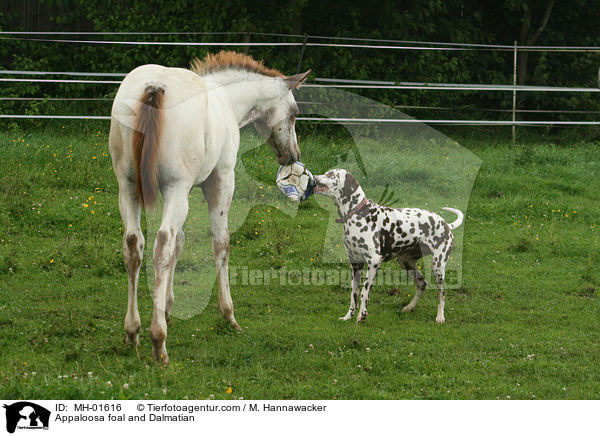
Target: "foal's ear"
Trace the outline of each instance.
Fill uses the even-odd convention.
[[[312,71],[310,68],[309,70],[303,73],[298,74],[291,76],[285,77],[284,79],[286,83],[290,90],[299,88],[306,79],[311,72]]]

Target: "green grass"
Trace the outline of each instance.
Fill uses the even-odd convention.
[[[600,147],[589,141],[561,147],[548,142],[513,145],[494,139],[468,140],[461,144],[483,161],[469,198],[471,179],[460,179],[465,172],[473,175],[478,163],[474,156],[438,135],[431,141],[396,138],[387,143],[366,140],[359,144],[367,179],[347,140],[314,134],[301,140],[303,159],[316,174],[334,166],[347,167],[357,174],[369,197],[377,199],[389,184],[401,206],[427,207],[438,212],[441,206],[469,207],[459,246],[451,265],[462,274],[462,281],[448,291],[445,326],[434,323],[437,299],[431,287],[413,313],[400,313],[415,288],[399,284],[393,292],[384,284],[374,286],[366,324],[337,321],[346,312],[350,294],[344,284],[282,285],[278,279],[311,270],[346,271],[348,266],[338,260],[340,228],[331,224],[335,212],[326,199],[312,199],[297,208],[289,204],[272,184],[277,165],[269,149],[247,134],[238,167],[236,196],[232,210],[231,267],[273,272],[273,281],[255,287],[238,281],[232,288],[236,317],[244,329],[240,335],[229,328],[217,311],[205,203],[199,190],[193,191],[185,249],[176,275],[176,317],[169,329],[168,348],[172,364],[166,367],[153,364],[148,331],[152,307],[148,243],[140,283],[141,345],[137,350],[123,345],[127,281],[121,258],[122,227],[117,206],[117,188],[107,147],[108,124],[85,124],[75,128],[22,131],[12,130],[1,133],[0,210],[0,398],[54,399],[119,398],[372,399],[584,399],[600,397],[600,308],[599,235]],[[157,220],[151,213],[143,223],[153,229]],[[385,271],[397,269],[389,263]]]

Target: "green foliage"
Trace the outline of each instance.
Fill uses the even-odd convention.
[[[374,8],[372,2],[364,0],[358,2],[303,0],[284,2],[272,0],[226,0],[218,2],[203,0],[152,1],[82,0],[47,0],[43,3],[51,14],[51,30],[74,30],[84,25],[96,32],[259,32],[373,38],[401,40],[511,44],[519,39],[524,15],[529,9],[535,25],[546,2],[530,0],[509,0],[502,2],[480,2],[472,0],[380,2]],[[475,51],[383,50],[349,48],[307,47],[301,67],[313,69],[313,77],[460,83],[512,84],[512,51],[479,50]],[[139,65],[151,62],[186,68],[191,59],[219,49],[212,47],[78,44],[16,40],[0,43],[0,69],[26,69],[48,71],[128,72]],[[451,107],[457,109],[447,115],[472,119],[479,116],[498,119],[498,113],[474,111],[473,108],[511,108],[512,94],[507,92],[455,92],[362,90],[361,94],[387,104]],[[531,52],[529,58],[527,84],[596,87],[600,53],[545,53]],[[588,11],[595,6],[593,0],[576,0],[577,8],[570,2],[557,2],[547,26],[536,43],[540,45],[600,45],[595,16]],[[18,83],[3,87],[2,96],[71,97],[113,97],[116,87],[109,85],[31,84]],[[600,110],[596,95],[555,93],[520,93],[518,106],[525,109]],[[46,101],[36,103],[2,102],[1,113],[46,113],[109,114],[110,102],[87,103],[75,102],[69,104]],[[229,35],[202,35],[104,36],[105,40],[261,42],[302,40],[245,34]],[[301,47],[261,47],[239,48],[288,74],[296,73]],[[563,119],[587,119],[582,114],[562,114]],[[423,116],[426,112],[410,109],[411,116]],[[0,28],[5,28],[8,18],[0,15]],[[17,9],[12,14],[25,14],[24,9]],[[311,38],[310,42],[327,42]],[[508,113],[499,117],[508,120]]]

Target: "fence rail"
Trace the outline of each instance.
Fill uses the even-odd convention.
[[[18,32],[2,31],[0,39],[7,43],[11,41],[22,41],[46,43],[130,45],[157,45],[245,47],[260,46],[297,46],[302,48],[299,65],[306,47],[323,47],[348,49],[395,50],[420,50],[465,51],[490,50],[513,52],[513,71],[517,71],[517,52],[522,51],[561,52],[600,52],[599,46],[518,46],[516,42],[512,45],[410,41],[382,39],[247,32]],[[464,125],[513,126],[513,138],[515,126],[539,126],[600,125],[600,121],[565,121],[561,120],[529,121],[516,120],[516,113],[564,113],[597,114],[599,111],[530,110],[517,108],[516,92],[548,92],[599,93],[600,89],[586,87],[528,86],[516,85],[516,75],[512,85],[492,84],[469,84],[383,81],[330,78],[318,78],[304,86],[318,88],[401,90],[468,92],[498,91],[513,93],[512,109],[478,109],[483,111],[512,112],[512,120],[498,120],[392,119],[299,117],[297,121],[314,122],[361,123],[421,123],[445,125]],[[60,76],[83,77],[79,79],[0,77],[0,82],[118,85],[121,80],[85,80],[90,77],[124,77],[125,73],[110,72],[28,71],[5,70],[0,72],[0,76]],[[297,39],[293,41],[250,42],[170,41],[124,41],[93,39],[67,39],[63,37],[150,36],[186,36],[190,37],[223,35],[230,36],[252,36]],[[3,119],[68,119],[109,120],[110,116],[90,115],[51,115],[0,114]],[[55,98],[33,97],[0,97],[0,101],[111,101],[107,98],[81,98],[64,96]],[[409,108],[425,110],[450,110],[454,109],[420,106],[395,106],[399,108]],[[460,108],[460,110],[478,110],[475,108]],[[55,38],[40,38],[40,36],[50,36]]]

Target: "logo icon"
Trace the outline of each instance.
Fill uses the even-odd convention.
[[[6,410],[6,428],[9,433],[14,433],[16,428],[23,429],[48,429],[50,416],[51,412],[43,407],[31,402],[22,401],[8,405],[2,405]]]

